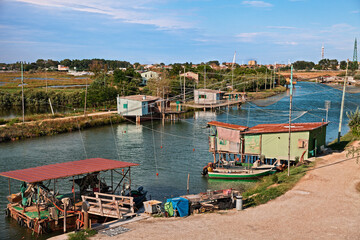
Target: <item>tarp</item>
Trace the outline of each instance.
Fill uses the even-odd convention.
[[[228,140],[232,142],[240,143],[240,132],[239,130],[235,130],[219,127],[217,127],[218,139]]]
[[[178,198],[167,199],[167,202],[171,202],[174,210],[178,210],[177,211],[180,217],[183,217],[188,216],[189,212],[189,203],[188,199],[187,199],[180,197],[176,197]]]

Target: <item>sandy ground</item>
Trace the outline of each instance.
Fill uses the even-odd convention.
[[[360,193],[356,189],[356,184],[360,184],[360,161],[357,165],[354,159],[334,164],[340,160],[346,159],[346,153],[334,153],[322,158],[318,163],[315,169],[307,173],[294,188],[278,198],[260,206],[240,211],[231,210],[227,212],[195,215],[186,218],[150,219],[123,225],[131,231],[114,237],[110,237],[100,234],[96,235],[94,239],[213,239],[360,239]]]
[[[312,72],[300,71],[296,71],[293,73],[293,77],[296,79],[311,79],[316,78],[322,76],[336,76],[342,72],[344,71],[332,71],[328,70],[330,71],[316,71]],[[290,71],[285,71],[284,72],[280,72],[278,73],[286,77],[290,77]]]

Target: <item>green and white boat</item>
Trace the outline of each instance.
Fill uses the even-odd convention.
[[[277,170],[269,169],[241,169],[221,168],[217,168],[207,174],[210,179],[220,179],[239,180],[258,179],[264,176],[270,175],[275,173],[276,171]]]

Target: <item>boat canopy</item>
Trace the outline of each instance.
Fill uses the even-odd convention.
[[[110,170],[135,166],[138,166],[139,164],[120,161],[101,158],[91,158],[89,159],[79,160],[75,161],[60,163],[48,165],[25,169],[11,171],[5,172],[1,172],[0,175],[6,177],[22,181],[29,183],[39,182],[54,179],[64,178],[74,176],[90,173]]]

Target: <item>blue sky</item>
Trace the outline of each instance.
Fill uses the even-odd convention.
[[[0,0],[0,62],[33,61],[40,58],[59,60],[66,58],[74,59],[93,58],[113,59],[144,63],[160,63],[191,62],[196,63],[213,60],[231,62],[236,51],[236,62],[240,64],[254,58],[260,63],[287,63],[288,61],[305,60],[318,62],[321,57],[321,47],[324,43],[326,58],[335,58],[339,60],[352,59],[354,42],[355,37],[360,38],[360,0],[341,1],[337,0],[276,0],[256,1],[226,0],[220,1],[208,0],[47,0]]]

